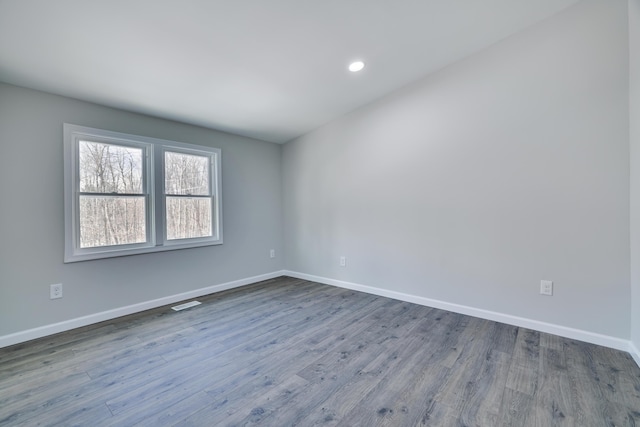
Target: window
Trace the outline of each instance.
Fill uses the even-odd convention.
[[[220,244],[222,243],[220,185],[220,150],[187,144],[66,124],[64,128],[65,160],[65,262],[69,262]]]

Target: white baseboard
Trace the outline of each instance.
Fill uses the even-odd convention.
[[[539,331],[608,347],[629,352],[640,368],[640,350],[630,341],[591,332],[476,308],[359,284],[291,271],[282,270],[190,291],[77,318],[3,336],[0,336],[0,348],[9,346],[85,326],[194,298],[259,282],[283,276],[287,276],[381,296],[490,320]]]
[[[383,289],[344,281],[326,278],[292,271],[284,271],[285,275],[292,277],[381,296],[467,315],[525,328],[604,346],[623,351],[630,352],[640,367],[640,354],[631,341],[591,332],[516,316],[491,311],[447,302]]]
[[[57,323],[23,331],[3,336],[0,336],[0,348],[24,342],[81,327],[101,322],[155,308],[185,300],[194,298],[267,280],[285,275],[283,270],[229,282],[148,301],[76,318]]]
[[[629,352],[635,361],[638,365],[640,368],[640,351],[633,342],[630,342],[629,346],[630,346]]]

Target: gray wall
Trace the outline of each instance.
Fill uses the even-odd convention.
[[[627,339],[630,333],[628,50],[626,2],[585,1],[552,18],[330,124],[285,145],[283,153],[283,172],[286,266],[289,270],[455,303]],[[554,297],[538,295],[540,279],[554,280]],[[347,256],[347,268],[339,268],[339,255]]]
[[[631,158],[631,280],[631,310],[632,314],[631,325],[631,339],[637,349],[640,349],[640,0],[629,0],[629,26],[630,78],[630,136]]]
[[[0,259],[0,336],[104,311],[249,277],[282,270],[282,257],[270,259],[267,252],[272,248],[282,255],[281,146],[178,123],[130,113],[0,83],[0,183],[2,183],[0,217],[1,254]],[[62,126],[64,122],[122,132],[222,148],[222,168],[224,245],[67,264],[63,264],[64,237],[63,218],[63,159]],[[48,300],[48,285],[52,283],[64,283],[64,299]]]

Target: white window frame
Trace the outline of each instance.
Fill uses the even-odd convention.
[[[64,182],[65,248],[64,263],[174,250],[222,244],[221,150],[216,148],[92,128],[64,123]],[[79,144],[80,140],[126,146],[142,149],[143,155],[143,192],[146,202],[146,242],[122,245],[81,248],[79,236],[80,225],[79,220],[80,181],[79,174]],[[203,156],[210,158],[209,178],[212,209],[211,236],[170,240],[166,239],[166,198],[164,190],[164,155],[165,151]]]

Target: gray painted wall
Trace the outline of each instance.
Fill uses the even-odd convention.
[[[640,349],[640,0],[629,0],[629,32],[630,72],[630,136],[631,158],[631,280],[631,310],[632,314],[631,321],[631,339],[637,349]]]
[[[281,146],[178,123],[126,112],[0,83],[0,182],[3,186],[0,213],[0,336],[154,299],[281,270],[283,265],[281,256],[270,260],[268,252],[271,247],[282,253]],[[122,132],[222,148],[222,165],[224,245],[67,264],[63,264],[64,237],[63,220],[63,157],[62,126],[64,122]],[[64,297],[59,300],[48,300],[48,286],[52,283],[64,283]]]
[[[628,46],[626,2],[585,1],[548,20],[284,146],[283,171],[286,269],[431,298],[627,339],[630,333]],[[538,295],[540,279],[554,280],[554,297]],[[347,268],[338,267],[341,254],[347,256]]]

